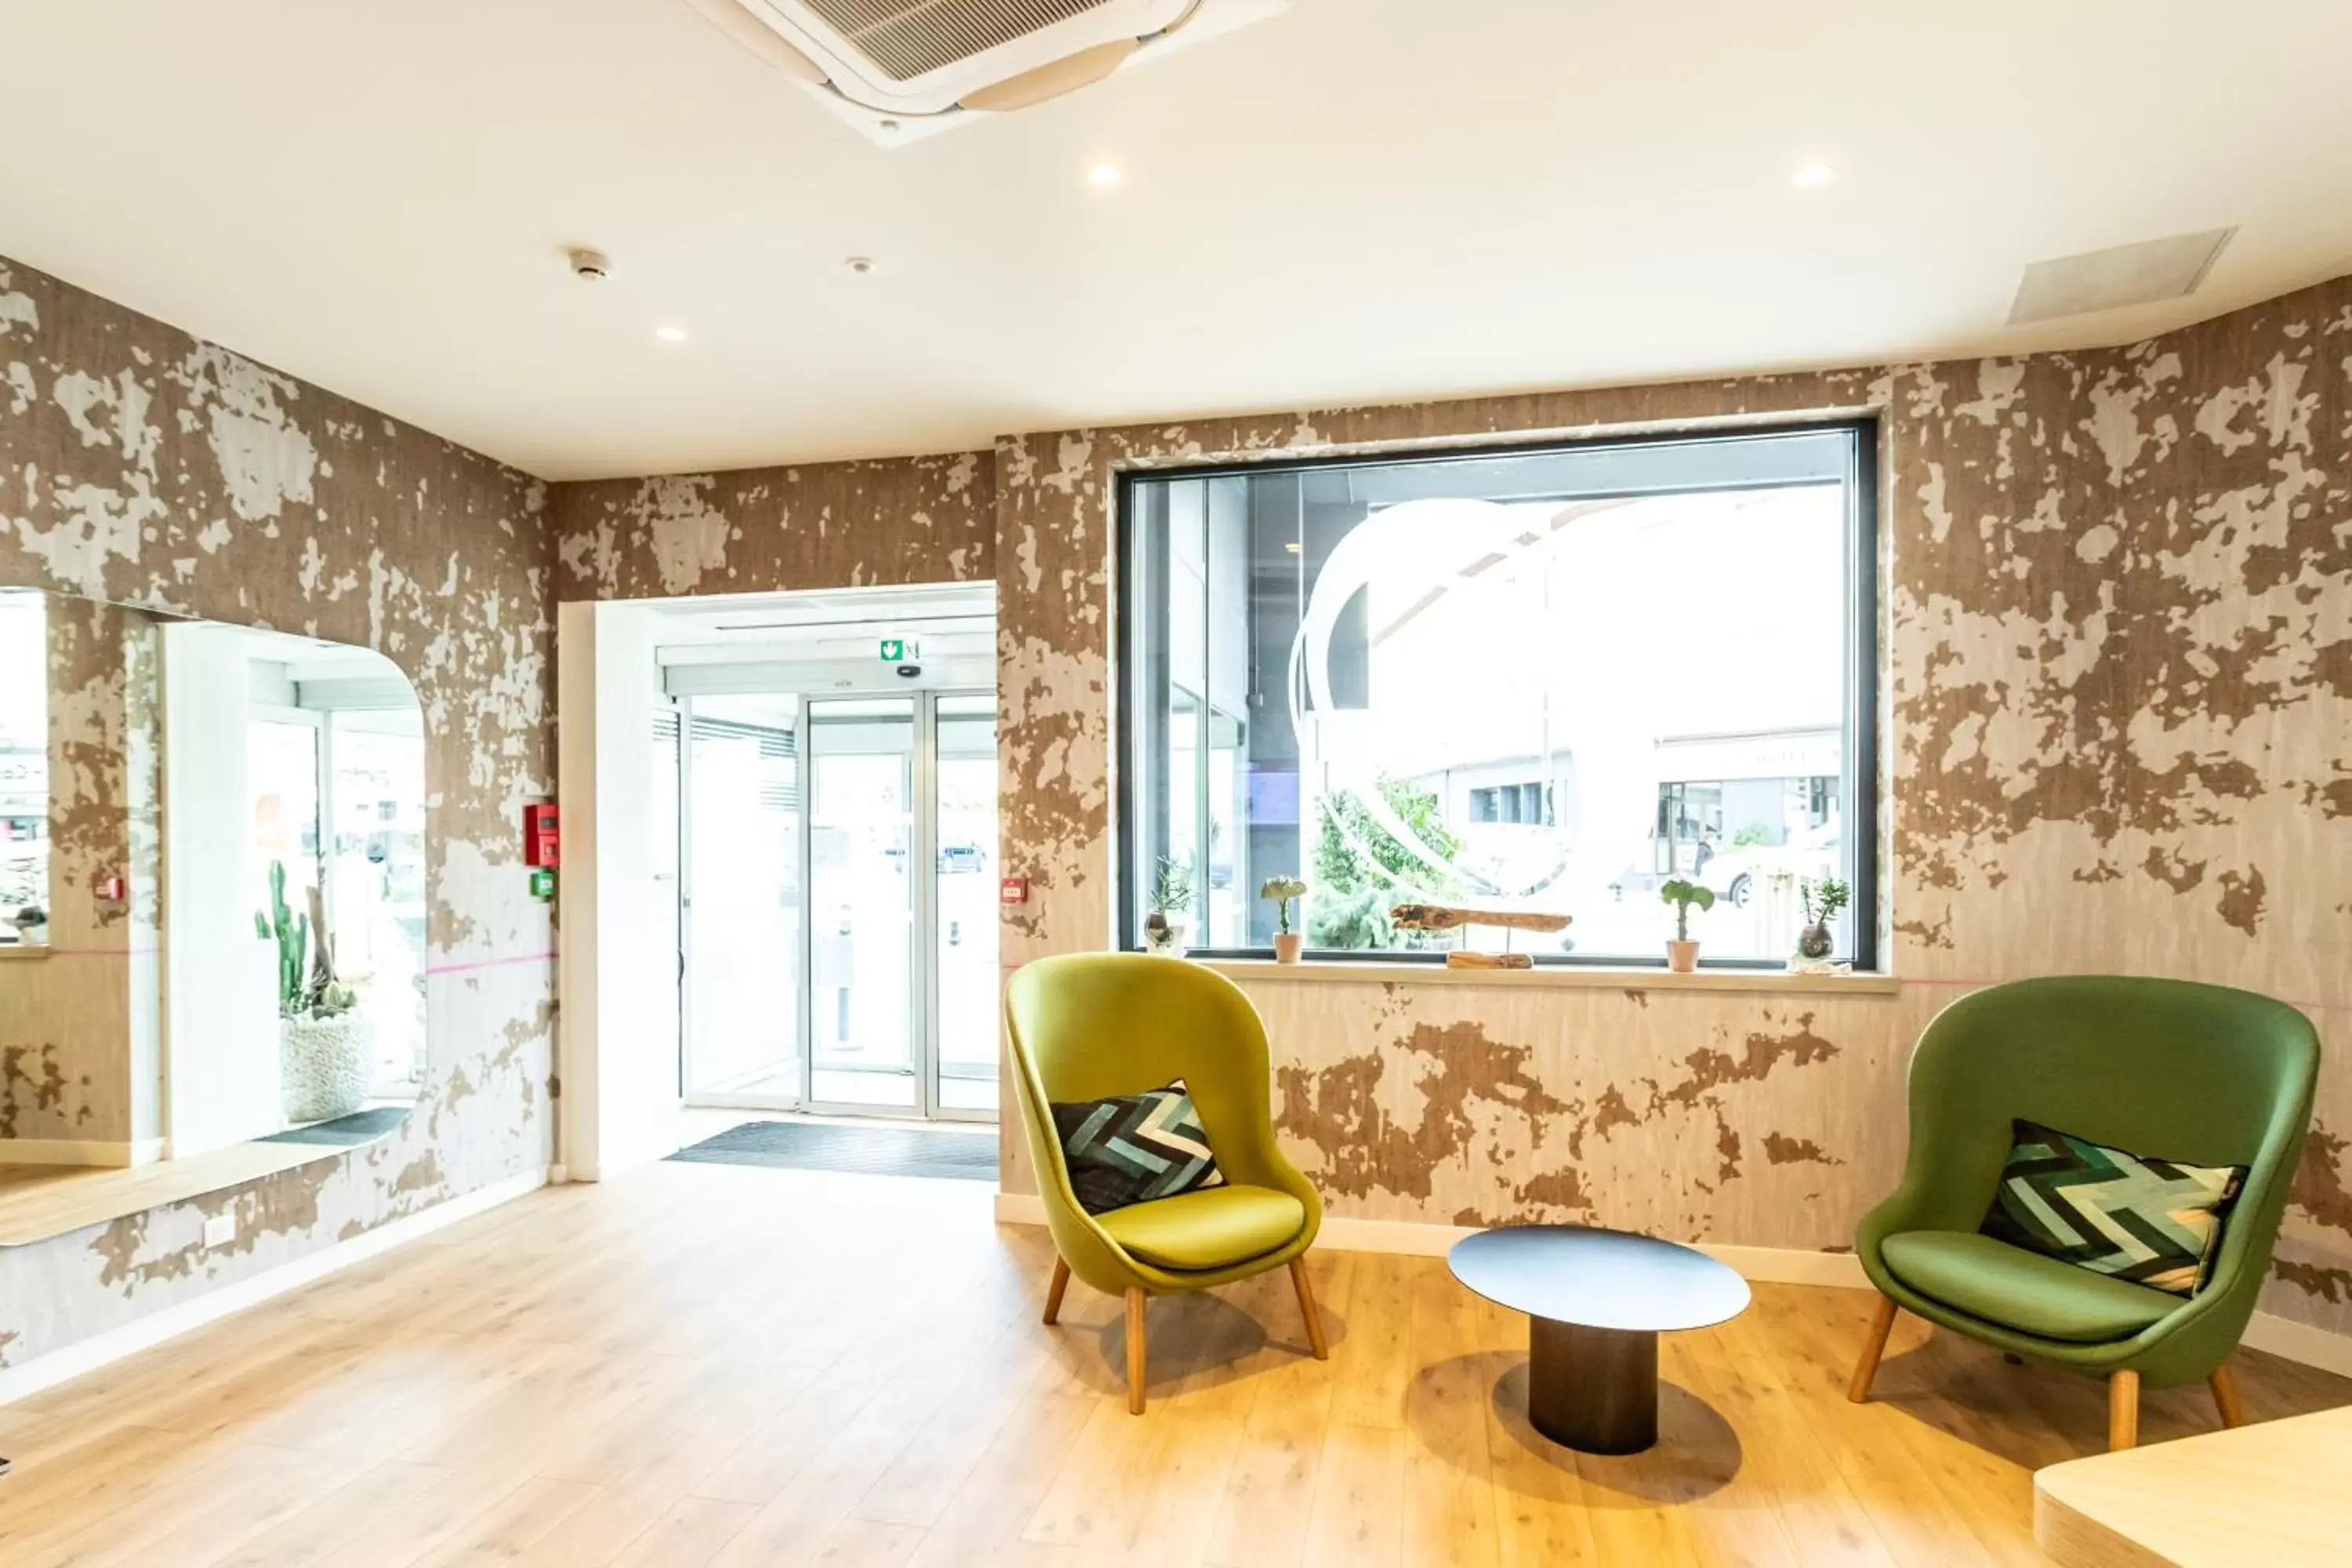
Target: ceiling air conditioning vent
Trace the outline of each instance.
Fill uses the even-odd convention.
[[[1058,23],[1109,7],[1110,0],[1009,0],[997,4],[957,4],[929,0],[915,4],[896,4],[889,0],[804,0],[804,6],[894,82],[904,83],[931,71],[947,68]]]
[[[688,0],[746,48],[796,79],[876,142],[891,146],[993,112],[1008,112],[1062,95],[1139,61],[1286,10],[1290,0]]]

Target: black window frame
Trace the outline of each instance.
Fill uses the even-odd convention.
[[[1135,587],[1135,487],[1140,483],[1425,463],[1465,462],[1613,447],[1714,444],[1798,435],[1843,434],[1849,437],[1844,568],[1846,609],[1843,782],[1851,809],[1853,970],[1859,973],[1884,973],[1881,963],[1881,760],[1878,717],[1882,686],[1880,620],[1885,610],[1880,568],[1880,418],[1866,415],[1664,432],[1476,444],[1431,445],[1310,458],[1122,468],[1113,474],[1112,689],[1115,932],[1121,951],[1143,946],[1131,880],[1137,861],[1137,770],[1128,756],[1136,731],[1133,697],[1139,616],[1130,600]],[[1301,957],[1309,963],[1444,964],[1443,950],[1306,949]],[[1665,971],[1665,957],[1570,952],[1533,954],[1537,967]],[[1699,968],[1725,972],[1778,972],[1785,959],[1708,957],[1701,951]],[[1190,946],[1188,954],[1211,961],[1269,959],[1272,948]],[[1598,490],[1579,495],[1601,500],[1612,492]]]

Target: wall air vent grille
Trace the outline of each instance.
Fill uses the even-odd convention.
[[[803,0],[805,5],[892,80],[902,82],[950,66],[1110,4],[1110,0]]]

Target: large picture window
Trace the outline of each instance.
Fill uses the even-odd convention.
[[[1408,900],[1570,915],[1566,932],[1509,940],[1539,961],[1660,963],[1675,919],[1658,889],[1675,878],[1707,888],[1715,904],[1692,915],[1703,963],[1779,963],[1794,951],[1802,887],[1836,877],[1853,892],[1836,934],[1838,957],[1874,963],[1874,431],[1857,424],[1697,437],[1580,443],[1484,453],[1125,475],[1120,489],[1122,937],[1137,946],[1154,902],[1171,902],[1192,950],[1244,954],[1270,947],[1277,914],[1256,892],[1265,879],[1294,874],[1310,885],[1301,910],[1309,954],[1423,954],[1457,944],[1502,949],[1499,929],[1436,937],[1396,929],[1388,911]]]

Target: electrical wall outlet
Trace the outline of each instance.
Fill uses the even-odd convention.
[[[236,1217],[233,1210],[205,1218],[203,1228],[203,1242],[205,1247],[210,1248],[231,1245],[236,1241],[237,1233]]]

